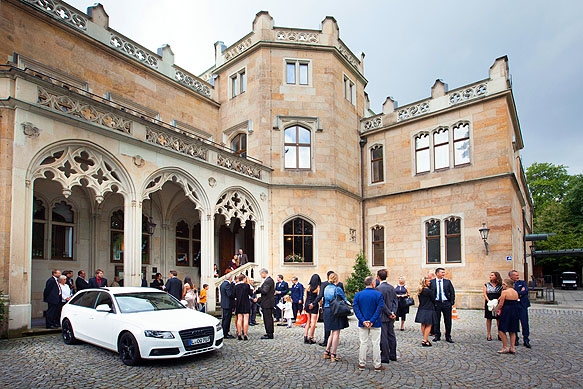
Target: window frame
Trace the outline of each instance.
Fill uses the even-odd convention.
[[[312,86],[312,62],[310,59],[284,58],[284,81],[283,79],[285,85],[308,86]],[[290,71],[289,73],[290,66],[293,67],[293,81],[290,77]],[[303,82],[302,73],[303,68],[305,71],[305,82]]]
[[[229,77],[229,98],[233,98],[242,94],[246,92],[247,88],[247,76],[246,67],[244,67],[233,73]]]
[[[384,226],[380,225],[376,225],[370,228],[371,234],[371,267],[383,267],[386,265],[385,256],[385,245],[386,239],[385,234],[385,230]],[[381,235],[381,239],[375,241],[375,233],[379,231]]]
[[[282,245],[282,261],[284,265],[307,265],[312,266],[316,265],[315,259],[316,245],[316,226],[314,222],[300,215],[296,215],[283,222],[281,227]],[[301,233],[296,233],[296,221],[302,221],[302,226]],[[296,247],[296,242],[298,238],[302,240],[301,252],[297,252]],[[302,262],[295,262],[294,257],[298,254],[302,257]],[[304,233],[306,224],[310,226],[311,233]],[[311,252],[307,256],[306,246],[312,246],[311,247]],[[289,243],[285,242],[291,242],[292,247],[290,252],[289,248]],[[311,240],[312,242],[307,245],[306,242]],[[311,259],[306,262],[306,258]]]
[[[441,125],[429,131],[423,130],[412,135],[412,148],[414,156],[413,167],[414,175],[421,175],[433,172],[437,172],[471,165],[472,161],[472,127],[470,120],[459,120],[450,125]],[[437,166],[437,157],[442,153],[438,150],[447,147],[447,153],[445,159],[447,159],[447,164],[442,166]],[[439,134],[447,131],[447,142],[443,141],[439,142],[435,139]],[[468,156],[461,161],[456,145],[464,144],[460,149],[464,154],[467,151]],[[428,146],[419,147],[419,140],[428,137]],[[467,125],[467,132],[464,132],[464,136],[458,136],[456,132]]]
[[[349,77],[345,74],[343,74],[343,88],[344,98],[348,101],[353,105],[355,106],[356,104],[356,83]]]
[[[432,267],[437,265],[448,266],[459,266],[465,264],[465,254],[464,235],[463,230],[464,218],[463,214],[456,214],[452,215],[443,215],[422,219],[422,230],[424,245],[423,244],[424,255],[423,266],[427,266]],[[430,261],[429,253],[431,244],[429,240],[437,240],[439,243],[439,261]],[[428,236],[428,225],[431,223],[439,223],[439,235]],[[451,222],[455,222],[457,225],[454,232],[448,231]]]
[[[47,214],[48,210],[46,204],[44,200],[37,197],[38,196],[33,196],[33,224],[32,228],[31,245],[31,251],[32,259],[40,259],[44,260],[49,258],[45,255],[47,252],[47,226],[50,224],[48,220]],[[43,212],[42,219],[36,218],[35,217],[37,214],[34,209],[35,205],[34,205],[37,201],[41,207]],[[39,226],[39,232],[42,236],[36,236],[35,231],[35,226]],[[35,250],[38,245],[39,247],[39,251]],[[35,255],[36,252],[40,253]]]
[[[284,170],[295,170],[308,171],[312,170],[312,157],[313,131],[308,127],[298,124],[294,124],[285,128],[284,127],[283,136],[283,164]],[[286,155],[288,151],[287,147],[293,148],[296,152],[295,159],[295,167],[291,167],[287,165],[287,159]],[[286,142],[286,134],[292,128],[296,129],[295,136],[296,142]],[[309,136],[309,143],[304,143],[300,142],[300,136],[299,129],[302,129],[308,132]],[[308,163],[308,167],[300,167],[303,160],[301,157],[301,150],[305,150],[307,149],[309,153],[307,157]]]
[[[373,145],[373,146],[369,148],[370,164],[370,180],[371,184],[383,183],[385,179],[384,174],[384,145],[378,143]],[[378,150],[380,149],[381,157],[374,157],[374,152]],[[379,167],[376,170],[380,172],[379,177],[375,177],[375,166]]]
[[[174,223],[175,239],[175,245],[174,249],[175,255],[175,262],[176,266],[189,267],[200,267],[201,237],[201,225],[200,221],[191,223],[183,219],[179,219]],[[179,223],[183,223],[187,225],[188,231],[187,237],[182,236],[178,236],[177,232]],[[185,253],[178,251],[178,242],[186,243],[187,247],[187,252]],[[186,254],[187,258],[187,262],[179,261],[179,254]]]
[[[55,201],[50,208],[49,219],[50,227],[49,225],[50,236],[49,251],[51,260],[68,261],[75,261],[76,230],[77,218],[78,216],[75,207],[69,202],[63,199]],[[55,245],[56,240],[55,235],[55,229],[61,227],[65,227],[65,246],[69,246],[70,252],[70,257],[56,255],[54,252],[56,248]],[[53,209],[59,204],[64,204],[69,207],[72,214],[72,221],[70,222],[55,221],[53,217]],[[67,234],[70,237],[67,239]]]
[[[247,133],[243,132],[240,132],[233,135],[229,143],[230,145],[231,151],[235,154],[242,157],[246,157],[247,155]],[[233,148],[233,144],[236,140],[237,142],[237,149]],[[244,138],[244,147],[241,147],[241,139]]]

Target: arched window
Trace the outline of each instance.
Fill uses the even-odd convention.
[[[283,231],[284,263],[300,262],[307,263],[313,263],[313,233],[314,233],[312,224],[303,218],[297,217],[284,224]]]
[[[385,241],[384,234],[384,227],[380,226],[376,226],[372,228],[372,266],[385,266],[384,253],[384,245]]]
[[[437,264],[441,263],[441,245],[440,220],[431,220],[426,223],[426,264]]]
[[[371,182],[375,183],[384,181],[383,160],[383,145],[376,145],[371,148],[370,154],[371,156]]]
[[[74,212],[71,206],[64,201],[62,201],[55,204],[52,209],[51,220],[52,233],[51,236],[51,259],[68,260],[73,260],[74,232]]]
[[[285,161],[284,165],[286,169],[310,169],[311,165],[311,131],[298,125],[287,128],[285,131],[285,142],[284,147]]]
[[[462,122],[457,124],[453,127],[454,135],[454,165],[457,166],[470,163],[470,145],[469,122]]]
[[[451,216],[444,219],[432,219],[425,222],[426,256],[426,264],[462,263],[462,233],[461,218],[456,216]]]
[[[45,259],[45,234],[47,222],[46,211],[45,205],[42,201],[35,197],[34,196],[33,205],[33,218],[32,241],[32,259]]]
[[[239,133],[241,134],[238,134],[232,139],[231,144],[231,150],[236,154],[242,157],[246,157],[247,153],[247,135],[243,133]]]
[[[184,221],[182,220],[176,223],[176,266],[189,266],[190,262],[189,258],[193,258],[192,265],[195,266],[200,266],[201,235],[201,224],[197,223],[192,228]]]
[[[429,138],[429,134],[420,134],[415,137],[415,153],[416,169],[416,173],[422,173],[430,171],[430,159]]]
[[[441,128],[433,132],[434,161],[434,170],[449,168],[449,132],[447,128]]]
[[[124,215],[123,210],[119,210],[112,213],[110,220],[110,262],[115,263],[123,263],[124,237]]]
[[[446,263],[457,263],[461,262],[461,218],[452,217],[445,220],[446,229],[445,233],[446,253]]]

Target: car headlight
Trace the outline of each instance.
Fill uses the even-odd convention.
[[[222,331],[222,326],[221,322],[218,322],[215,327],[216,327],[216,332]]]
[[[144,333],[146,337],[150,337],[162,339],[174,339],[174,336],[171,331],[161,331],[149,330],[145,330]]]

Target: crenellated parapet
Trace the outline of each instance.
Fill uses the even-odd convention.
[[[159,48],[156,53],[144,47],[114,30],[109,27],[109,18],[102,5],[98,4],[88,8],[88,15],[59,0],[21,0],[21,2],[38,10],[52,18],[73,28],[96,41],[169,78],[206,98],[215,99],[213,86],[209,83],[209,79],[204,80],[190,73],[174,64],[174,56],[168,44]]]
[[[383,106],[383,113],[378,115],[364,118],[361,121],[361,132],[371,131],[382,127],[386,127],[394,124],[404,122],[446,110],[453,107],[473,102],[511,89],[508,71],[508,61],[507,57],[501,57],[496,60],[490,69],[490,78],[449,91],[447,85],[440,80],[436,80],[431,89],[431,97],[399,107],[392,98],[387,98]]]
[[[360,75],[364,75],[363,61],[364,55],[358,57],[343,43],[339,37],[339,29],[336,20],[332,17],[326,17],[323,21],[321,30],[300,29],[280,27],[274,26],[273,19],[267,11],[262,11],[257,14],[253,23],[253,31],[241,39],[230,46],[226,46],[220,41],[215,44],[215,68],[218,68],[227,63],[237,58],[243,53],[257,45],[263,43],[283,45],[303,45],[329,47],[334,48],[340,56],[344,58]],[[208,72],[202,77],[210,79]]]

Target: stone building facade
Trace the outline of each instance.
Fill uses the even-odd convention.
[[[363,250],[372,270],[388,267],[393,278],[404,274],[415,287],[419,277],[443,265],[457,289],[459,307],[481,307],[481,288],[490,271],[530,270],[524,251],[524,235],[531,230],[531,204],[519,156],[523,144],[509,79],[507,57],[496,59],[487,79],[451,91],[438,79],[429,98],[399,108],[390,98],[379,115],[369,110],[362,54],[359,58],[341,41],[336,20],[327,16],[318,31],[276,27],[268,12],[257,13],[250,33],[230,46],[215,44],[215,65],[199,77],[176,65],[169,45],[154,53],[109,27],[109,17],[101,5],[92,6],[84,13],[60,1],[4,0],[0,5],[0,31],[6,38],[0,46],[0,164],[1,194],[0,287],[10,302],[10,328],[13,334],[30,327],[31,319],[43,316],[42,289],[53,268],[87,271],[90,278],[99,267],[111,281],[116,274],[129,286],[176,268],[180,278],[191,275],[196,285],[215,284],[213,265],[224,271],[237,248],[244,248],[252,262],[244,267],[251,274],[261,267],[307,282],[311,274],[334,269],[344,279],[350,274],[356,256]],[[485,222],[490,231],[488,256],[478,231]],[[210,308],[216,303],[211,286]]]

